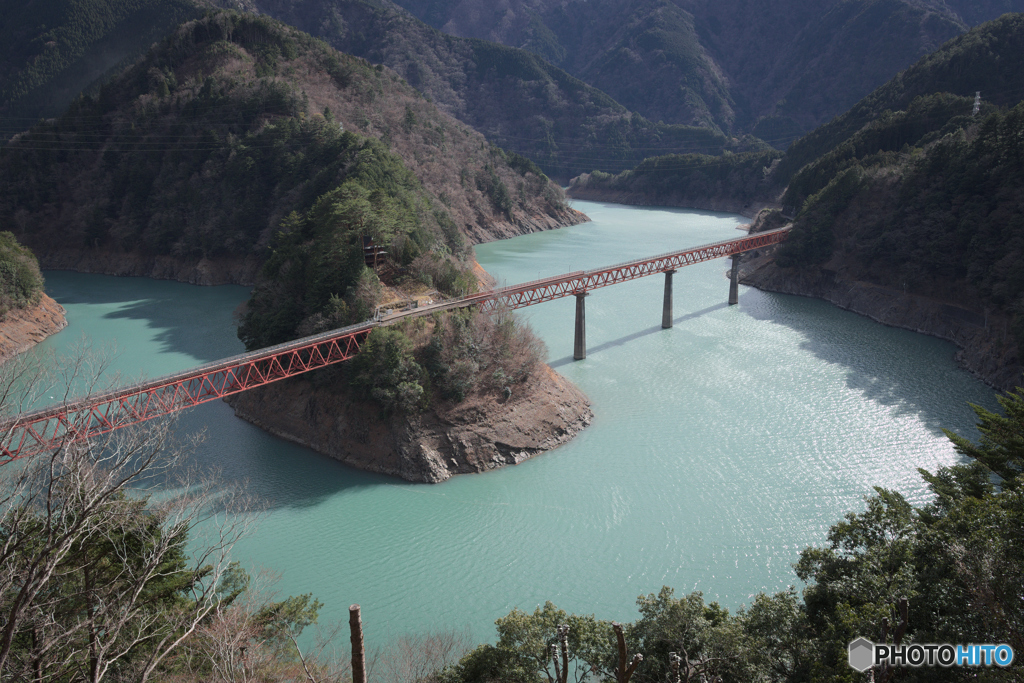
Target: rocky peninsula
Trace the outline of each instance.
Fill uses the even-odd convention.
[[[358,394],[343,376],[348,368],[328,369],[270,384],[226,399],[237,416],[277,436],[302,445],[361,470],[398,477],[413,482],[440,483],[457,474],[479,473],[509,465],[514,465],[566,443],[589,425],[594,416],[586,395],[545,363],[538,362],[528,377],[502,393],[480,387],[460,401],[434,399],[425,411],[386,414],[377,403]],[[494,287],[495,279],[473,260],[473,272],[481,289]],[[426,336],[421,336],[418,346],[421,352]]]
[[[518,463],[568,442],[590,423],[593,416],[588,399],[577,388],[544,364],[538,372],[507,397],[476,393],[460,403],[445,402],[421,413],[384,416],[377,405],[356,399],[350,390],[300,377],[272,384],[238,395],[229,400],[237,415],[273,434],[305,446],[361,470],[395,476],[412,482],[439,483],[456,474],[478,473]]]

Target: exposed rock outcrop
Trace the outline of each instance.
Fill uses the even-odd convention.
[[[887,325],[910,330],[951,341],[959,348],[955,358],[960,364],[991,386],[1004,391],[1022,385],[1022,370],[1016,342],[1010,331],[1010,322],[1006,316],[972,310],[936,299],[907,293],[868,282],[843,279],[841,271],[822,267],[803,269],[784,269],[777,266],[768,255],[761,255],[741,265],[740,282],[764,290],[819,298]]]
[[[584,223],[590,220],[585,214],[570,207],[564,206],[552,208],[550,213],[535,212],[531,213],[515,212],[510,220],[488,217],[483,224],[471,224],[464,227],[463,232],[471,244],[477,244]]]
[[[67,324],[63,307],[44,293],[38,305],[25,309],[12,308],[7,314],[5,319],[0,324],[0,363],[30,348],[50,335],[62,330]]]
[[[455,474],[482,472],[523,461],[567,442],[589,424],[593,416],[588,400],[578,389],[544,364],[525,383],[517,385],[509,399],[488,395],[474,395],[457,404],[442,404],[420,414],[382,417],[377,405],[357,400],[335,383],[325,384],[301,377],[279,382],[228,399],[237,415],[272,433],[332,457],[358,469],[396,476],[415,482],[440,483]]]

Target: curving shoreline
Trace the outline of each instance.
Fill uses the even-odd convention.
[[[257,257],[187,258],[162,255],[147,255],[93,248],[66,248],[59,246],[35,249],[41,267],[46,270],[60,270],[118,276],[133,276],[176,281],[195,285],[210,286],[229,284],[252,286],[256,284],[263,261]],[[471,245],[580,224],[590,220],[586,215],[568,206],[549,214],[537,213],[515,212],[511,219],[495,220],[487,223],[486,228],[476,224],[465,226],[464,233]]]
[[[298,377],[230,398],[229,402],[237,415],[266,431],[366,471],[392,475],[412,481],[437,483],[460,473],[480,472],[520,462],[567,442],[589,424],[593,416],[588,399],[578,389],[544,364],[510,399],[476,394],[460,404],[436,406],[421,414],[382,419],[376,406],[349,397],[346,389],[330,386],[309,377]],[[192,259],[144,256],[98,249],[73,250],[57,248],[38,255],[45,268],[120,276],[140,276],[199,285],[254,284],[261,266],[256,259]],[[62,307],[45,294],[42,304],[26,311],[12,311],[0,326],[0,363],[68,325]],[[518,211],[510,220],[490,222],[487,230],[468,230],[469,242],[478,243],[587,222],[588,216],[567,206],[552,214],[528,215]],[[493,286],[495,280],[473,259],[473,272],[484,289]]]
[[[941,300],[903,292],[869,282],[844,279],[840,272],[821,267],[798,271],[779,268],[769,255],[762,255],[741,265],[740,282],[767,291],[821,299],[885,325],[905,329],[950,341],[959,348],[954,358],[959,364],[991,387],[1005,392],[1023,384],[1021,360],[1013,336],[1009,332],[1010,322],[1007,316],[970,310]]]
[[[778,203],[765,200],[745,202],[726,195],[698,198],[680,195],[655,195],[650,193],[627,190],[614,190],[603,188],[594,188],[587,185],[585,180],[590,174],[585,174],[572,180],[565,194],[572,199],[646,207],[669,207],[700,211],[708,211],[738,214],[753,219],[765,208],[780,208]]]

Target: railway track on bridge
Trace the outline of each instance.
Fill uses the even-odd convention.
[[[419,308],[395,312],[379,320],[369,321],[209,363],[191,369],[19,415],[0,426],[0,464],[60,446],[72,439],[88,438],[241,392],[348,360],[357,354],[374,327],[390,325],[407,318],[476,305],[486,310],[502,307],[516,309],[572,295],[583,296],[591,290],[661,273],[671,274],[680,268],[777,244],[786,238],[789,228],[784,228],[586,271],[578,271],[479,293]]]

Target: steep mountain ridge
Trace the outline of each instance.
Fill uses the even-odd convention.
[[[1024,10],[1022,0],[992,0],[981,3],[934,0],[769,0],[506,0],[497,4],[477,1],[401,0],[397,2],[422,20],[451,34],[492,40],[534,51],[650,119],[682,123],[698,122],[707,114],[723,132],[750,131],[781,146],[839,114],[903,68],[974,25],[1007,12]]]
[[[833,151],[887,111],[906,110],[915,99],[941,92],[973,99],[976,92],[981,92],[984,105],[1011,106],[1024,99],[1024,90],[1021,86],[1018,57],[1024,54],[1024,14],[1010,14],[977,27],[947,43],[898,74],[857,103],[851,109],[805,136],[791,146],[777,169],[775,180],[778,185],[786,185],[801,168]],[[948,115],[921,120],[928,130],[938,130],[945,125]],[[970,110],[960,109],[966,115]]]
[[[660,0],[598,0],[583,5],[562,6],[547,18],[565,49],[566,57],[558,64],[583,80],[600,88],[629,108],[653,120],[688,125],[700,125],[728,132],[734,131],[738,114],[728,76],[702,43],[694,15],[678,5]]]
[[[798,211],[806,199],[826,186],[840,171],[874,157],[900,151],[904,146],[921,147],[970,124],[975,94],[982,87],[980,114],[986,116],[1002,106],[1012,106],[1024,98],[1019,77],[1018,59],[1024,56],[1024,14],[1006,14],[948,42],[869,94],[846,112],[796,141],[782,154],[755,153],[723,156],[671,155],[650,158],[629,171],[613,176],[596,172],[574,180],[569,193],[579,198],[620,197],[631,203],[650,203],[707,208],[700,202],[709,182],[726,182],[711,192],[721,205],[752,206],[777,204],[788,212]]]
[[[427,96],[443,110],[477,130],[494,143],[529,157],[551,175],[566,183],[574,175],[596,169],[614,172],[629,168],[654,152],[718,154],[727,149],[740,150],[761,144],[750,140],[734,140],[721,133],[707,111],[689,122],[701,127],[653,123],[630,111],[604,93],[530,52],[482,40],[454,37],[437,31],[383,0],[226,0],[222,3],[266,14],[314,34],[338,49],[390,67]]]

